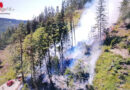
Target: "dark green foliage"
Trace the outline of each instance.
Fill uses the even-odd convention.
[[[4,32],[1,34],[0,35],[0,49],[5,48],[3,47],[7,47],[5,46],[13,41],[10,39],[10,38],[15,31],[16,28],[12,27],[13,28],[8,28],[6,32]]]
[[[25,83],[23,86],[22,90],[29,90],[29,88],[27,84]]]
[[[69,31],[68,26],[69,24],[66,18],[68,18],[66,13],[68,12],[66,11],[70,11],[83,8],[84,4],[90,0],[72,0],[67,2],[63,1],[62,3],[62,7],[60,12],[57,6],[57,10],[56,10],[52,7],[45,7],[44,12],[42,12],[39,16],[34,18],[33,20],[29,21],[28,20],[26,24],[18,24],[20,25],[16,28],[10,28],[0,36],[0,48],[4,47],[9,44],[13,44],[12,46],[12,48],[14,44],[15,51],[12,54],[12,60],[14,61],[14,65],[16,73],[18,73],[18,74],[22,72],[26,75],[25,76],[29,74],[27,73],[31,73],[31,77],[32,83],[36,90],[37,86],[37,82],[36,78],[37,72],[36,67],[40,66],[40,70],[43,64],[43,60],[44,60],[46,65],[47,71],[44,71],[48,74],[50,82],[50,86],[53,86],[53,83],[51,79],[52,75],[52,74],[51,70],[54,69],[56,70],[56,74],[63,74],[64,71],[62,70],[63,68],[62,63],[63,65],[64,55],[63,51],[64,49],[64,44],[68,39],[68,35]],[[53,58],[50,53],[50,48],[53,47],[55,51],[55,54]],[[60,54],[60,58],[61,62],[56,55],[56,51],[59,50]],[[70,79],[72,85],[73,80],[72,79],[72,75],[70,75],[71,81]],[[25,83],[24,88],[27,89],[27,85]],[[59,44],[59,48],[58,50],[56,46],[58,44]],[[78,76],[80,76],[80,73],[78,73]],[[69,4],[67,7],[67,3],[69,3]],[[76,3],[76,7],[75,5]]]
[[[52,66],[54,73],[59,74],[59,70],[60,72],[59,67],[60,63],[59,65],[59,60],[57,56],[56,55],[53,59],[52,57],[52,62],[51,60]]]
[[[91,85],[86,85],[86,89],[89,90],[95,90],[93,86]]]
[[[130,59],[129,57],[126,61],[126,64],[129,65],[130,65]]]
[[[126,37],[113,36],[109,36],[109,34],[106,38],[105,42],[104,40],[104,45],[110,46],[109,45],[112,47],[117,44],[119,44],[122,40],[122,39]]]
[[[28,23],[24,24],[24,28],[25,32],[23,32],[27,35],[31,33],[31,29],[34,33],[36,29],[40,27],[46,27],[49,23],[49,22],[51,23],[52,26],[53,26],[53,30],[56,29],[57,29],[57,31],[52,33],[55,34],[55,35],[53,35],[53,38],[55,38],[53,41],[56,45],[57,39],[59,42],[61,38],[65,39],[65,37],[67,37],[68,30],[67,29],[67,23],[65,21],[65,17],[68,15],[64,13],[68,13],[66,12],[71,11],[72,14],[72,11],[79,9],[82,9],[84,5],[87,1],[92,1],[90,0],[69,0],[67,1],[63,1],[61,13],[58,8],[58,6],[56,11],[53,7],[45,7],[44,12],[42,12],[39,16],[34,18],[32,21],[28,21],[26,22]],[[8,30],[0,35],[0,47],[2,48],[6,47],[4,46],[11,43],[18,37],[16,36],[15,36],[14,32],[15,32],[17,28],[9,28]],[[60,32],[59,33],[59,38],[56,38],[55,36],[56,35],[57,37],[58,33],[57,35],[56,32]],[[50,21],[51,20],[51,21],[54,21],[52,22],[50,22]],[[50,19],[52,19],[54,20],[52,20]],[[59,28],[59,31],[58,30]],[[49,30],[48,31],[49,33]]]

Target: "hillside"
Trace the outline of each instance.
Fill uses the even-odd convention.
[[[26,21],[22,20],[11,19],[5,18],[0,18],[0,33],[3,32],[5,32],[8,28],[9,27],[14,26],[18,26],[21,22],[26,23]]]
[[[14,79],[15,73],[13,69],[12,61],[10,59],[9,47],[5,48],[4,50],[0,50],[0,63],[1,61],[0,66],[0,78],[1,76],[0,81],[0,85],[4,83],[10,79]]]
[[[128,26],[127,25],[123,25],[124,21],[122,19],[122,21],[113,26],[113,28],[109,33],[105,42],[103,46],[103,50],[102,54],[99,59],[96,65],[96,73],[94,83],[94,89],[97,90],[130,90],[130,57],[130,29],[126,27]]]
[[[95,78],[93,82],[94,82],[94,89],[97,90],[130,90],[130,16],[129,12],[130,14],[129,8],[130,10],[130,4],[129,0],[124,0],[122,3],[120,15],[120,17],[117,23],[112,26],[111,27],[107,35],[107,37],[102,48],[102,53],[97,62],[95,72],[96,70],[96,73]]]
[[[0,77],[3,77],[0,81],[0,85],[5,85],[8,80],[13,80],[17,77],[16,81],[20,79],[21,85],[22,90],[27,90],[31,89],[38,90],[130,90],[130,28],[130,18],[128,13],[123,11],[129,8],[125,1],[122,3],[122,6],[120,11],[121,15],[116,23],[109,27],[104,26],[106,22],[105,12],[101,12],[100,9],[104,11],[105,8],[101,5],[106,2],[103,0],[99,0],[99,8],[97,6],[97,2],[88,2],[91,0],[67,0],[62,2],[62,6],[61,11],[56,10],[52,7],[46,7],[43,13],[42,12],[39,16],[28,22],[19,24],[18,27],[11,30],[8,29],[6,32],[1,34],[0,41]],[[89,6],[91,4],[89,8],[83,9],[83,5],[87,2]],[[16,21],[11,21],[7,20],[7,22],[16,23]],[[97,19],[94,19],[96,15]],[[116,4],[112,1],[111,3]],[[95,9],[98,8],[99,11]],[[99,12],[97,13],[93,11]],[[110,14],[110,18],[112,18]]]

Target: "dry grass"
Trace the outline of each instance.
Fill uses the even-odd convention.
[[[127,49],[120,49],[114,48],[116,49],[111,49],[110,51],[117,55],[119,55],[123,57],[124,58],[130,58],[130,57],[129,53]]]
[[[126,36],[130,36],[130,29],[126,29],[125,27],[121,27],[120,25],[115,25],[112,32],[109,34],[122,37]],[[114,31],[117,33],[112,33]]]

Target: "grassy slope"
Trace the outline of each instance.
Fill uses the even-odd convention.
[[[100,57],[97,63],[96,69],[96,73],[97,73],[95,77],[94,84],[96,90],[118,90],[122,88],[124,90],[130,90],[130,71],[128,67],[125,67],[119,63],[122,62],[127,63],[128,61],[129,60],[130,63],[130,59],[126,59],[128,60],[123,59],[121,56],[114,55],[113,53],[109,52],[103,52],[103,53]],[[129,75],[125,75],[125,73],[127,74]]]
[[[116,41],[113,42],[116,42],[119,38],[122,38],[118,41],[121,41],[116,43],[112,46],[113,45],[103,46],[103,50],[104,49],[102,54],[97,62],[96,67],[96,74],[95,78],[93,82],[94,82],[94,86],[95,90],[130,90],[130,59],[129,57],[125,58],[123,58],[123,57],[112,52],[109,52],[113,49],[115,49],[115,48],[120,50],[121,49],[129,50],[129,45],[126,45],[126,42],[128,42],[130,37],[130,30],[126,30],[122,28],[118,27],[121,25],[118,25],[114,26],[114,33],[110,33],[111,36],[116,36],[116,40]],[[111,39],[114,40],[115,38]],[[123,51],[122,54],[124,54]]]

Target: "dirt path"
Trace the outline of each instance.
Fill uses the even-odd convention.
[[[12,86],[8,87],[6,84],[6,83],[0,86],[0,90],[17,90],[20,85],[20,83],[17,79],[16,81],[14,80],[13,79],[14,83]]]

